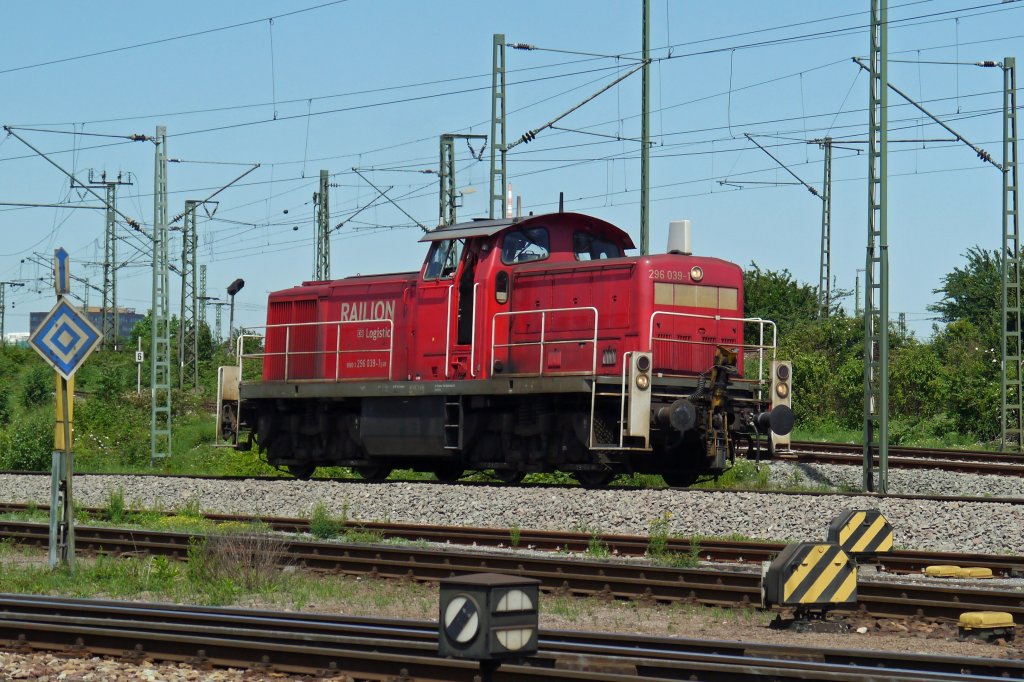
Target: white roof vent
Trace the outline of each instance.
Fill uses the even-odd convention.
[[[692,241],[691,220],[670,221],[669,228],[667,249],[668,253],[687,255],[692,255]]]

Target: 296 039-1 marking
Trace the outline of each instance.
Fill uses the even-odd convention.
[[[649,271],[649,279],[653,280],[672,281],[684,281],[688,278],[684,271],[668,270],[653,269]]]

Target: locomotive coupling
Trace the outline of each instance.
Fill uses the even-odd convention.
[[[762,412],[756,415],[755,420],[758,429],[763,433],[770,431],[778,435],[783,436],[790,433],[794,425],[794,416],[790,407],[786,405],[777,405],[769,411]]]
[[[658,407],[654,412],[655,422],[662,427],[670,426],[680,433],[684,433],[696,426],[697,416],[696,408],[688,398],[679,398],[670,405]]]

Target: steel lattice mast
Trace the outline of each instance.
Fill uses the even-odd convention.
[[[831,196],[832,172],[832,138],[826,136],[821,142],[821,146],[824,151],[824,164],[822,194],[822,212],[818,296],[818,318],[826,318],[830,315],[831,301]]]
[[[1002,192],[1002,318],[1001,447],[1005,449],[1008,443],[1014,443],[1018,450],[1024,450],[1024,401],[1021,363],[1024,358],[1021,340],[1021,324],[1022,320],[1019,203],[1018,128],[1017,123],[1015,58],[1005,57],[1002,66],[1004,76]]]
[[[506,97],[505,34],[493,34],[492,74],[492,100],[490,140],[490,177],[489,218],[494,219],[504,217],[505,187],[507,180],[506,108]]]
[[[330,238],[329,177],[328,170],[322,169],[320,173],[319,190],[314,196],[316,229],[313,280],[318,281],[327,281],[331,279]]]
[[[198,387],[198,322],[197,289],[197,209],[200,202],[193,200],[186,200],[182,224],[181,293],[179,314],[178,337],[179,388]]]
[[[864,354],[864,412],[863,487],[865,491],[874,491],[873,458],[877,452],[879,463],[877,491],[883,493],[887,491],[888,419],[888,353],[889,349],[888,326],[889,277],[887,231],[887,145],[888,141],[887,16],[887,0],[871,0],[869,107],[868,229],[865,267],[864,310],[865,349]]]
[[[156,127],[155,146],[153,245],[151,331],[151,463],[167,458],[172,453],[171,428],[171,369],[170,346],[169,283],[167,180],[167,150],[166,127],[160,126]]]

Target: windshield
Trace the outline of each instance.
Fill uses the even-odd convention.
[[[507,233],[504,237],[502,243],[502,262],[507,265],[546,259],[549,255],[549,240],[547,228],[542,227],[534,227]]]
[[[586,232],[575,232],[574,237],[574,249],[577,260],[584,261],[623,257],[622,248],[616,243]]]
[[[433,241],[427,257],[427,262],[424,274],[424,280],[446,279],[454,277],[461,256],[462,244],[460,240]]]

